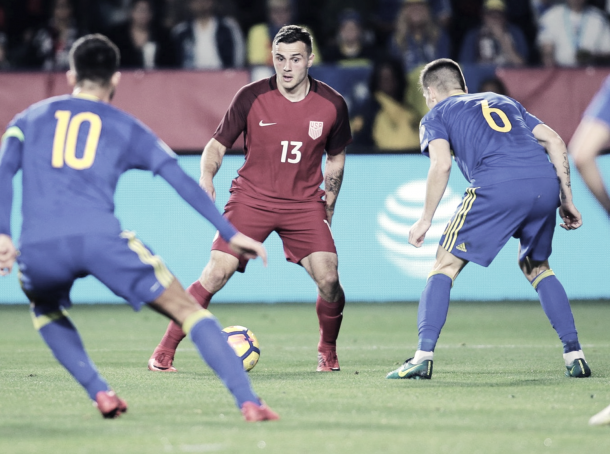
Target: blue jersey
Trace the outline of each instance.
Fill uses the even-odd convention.
[[[67,95],[48,99],[33,105],[15,117],[4,134],[0,154],[0,181],[0,223],[0,233],[10,234],[10,214],[12,195],[11,177],[21,168],[23,172],[23,222],[20,243],[39,242],[72,235],[109,234],[119,235],[121,228],[114,214],[114,194],[120,175],[130,169],[141,169],[159,173],[198,211],[212,222],[228,240],[236,231],[218,212],[211,201],[192,179],[179,168],[175,154],[144,125],[128,114],[94,97],[79,95],[73,96]]]
[[[610,75],[605,81],[602,86],[589,105],[584,114],[584,117],[586,117],[600,120],[610,127]]]
[[[556,173],[544,149],[537,141],[532,131],[541,121],[527,112],[521,104],[511,98],[493,93],[477,93],[451,96],[440,102],[423,117],[420,127],[421,152],[428,155],[428,143],[436,139],[444,139],[448,141],[453,152],[454,158],[466,179],[474,186],[488,185],[505,181],[527,178],[556,177]]]

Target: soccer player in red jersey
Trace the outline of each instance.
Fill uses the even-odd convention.
[[[272,52],[276,74],[270,78],[252,83],[239,90],[212,138],[205,147],[201,161],[201,186],[214,200],[215,194],[213,179],[220,167],[225,152],[243,132],[245,161],[232,183],[230,199],[225,207],[225,216],[245,235],[262,242],[275,230],[283,241],[286,259],[304,267],[319,288],[316,309],[319,318],[318,371],[340,371],[336,350],[336,342],[340,328],[345,299],[338,275],[338,260],[334,241],[330,230],[336,201],[343,179],[346,147],[352,140],[346,103],[340,94],[325,84],[310,77],[307,72],[314,60],[311,35],[305,28],[291,25],[282,28],[274,38]],[[187,290],[206,309],[213,295],[223,287],[235,271],[244,272],[248,259],[233,252],[218,234],[213,243],[210,260],[198,279]],[[184,337],[182,330],[172,321],[149,361],[148,368],[154,371],[176,371],[172,364],[176,348]],[[323,175],[321,169],[321,161],[325,151],[327,159]],[[325,190],[319,188],[324,180]]]

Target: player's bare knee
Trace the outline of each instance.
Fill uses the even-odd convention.
[[[338,293],[341,288],[339,280],[338,272],[329,272],[321,276],[316,278],[316,284],[321,294],[330,295],[334,295]]]

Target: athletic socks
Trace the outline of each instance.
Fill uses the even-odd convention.
[[[249,379],[243,368],[243,363],[230,346],[221,332],[221,327],[214,316],[207,309],[195,313],[188,317],[183,326],[184,332],[189,334],[204,361],[212,368],[235,398],[236,403],[239,408],[247,401],[258,403],[258,399],[251,387]]]
[[[316,311],[319,319],[320,339],[318,346],[318,350],[321,351],[336,350],[336,341],[338,337],[342,321],[343,311],[345,304],[345,297],[344,295],[336,302],[331,303],[318,296],[316,303]]]
[[[574,361],[578,359],[582,359],[586,360],[586,359],[582,350],[577,350],[579,351],[573,351],[566,353],[563,354],[564,361],[566,366],[571,366],[574,362]]]
[[[537,276],[532,282],[532,284],[538,293],[542,307],[552,326],[556,331],[563,344],[564,349],[564,353],[581,350],[569,301],[565,291],[562,285],[551,270],[547,270]]]
[[[417,350],[411,362],[413,364],[420,364],[424,361],[429,360],[433,360],[433,356],[434,352],[430,351],[427,351]]]
[[[178,346],[185,336],[182,328],[173,321],[170,321],[165,333],[159,344],[158,348],[175,353]],[[209,305],[213,294],[207,291],[197,279],[196,281],[187,288],[187,292],[206,310]]]
[[[187,292],[194,297],[197,302],[205,309],[207,309],[213,296],[213,294],[206,290],[202,285],[198,279],[187,288]]]
[[[450,293],[453,281],[448,275],[438,273],[430,276],[423,291],[418,308],[418,329],[419,335],[418,350],[426,352],[433,352],[442,328],[446,322],[450,299]]]
[[[97,393],[101,391],[111,390],[106,382],[100,375],[87,354],[81,339],[75,327],[67,316],[67,313],[61,310],[50,312],[34,307],[32,314],[35,327],[58,361],[76,380],[86,391],[91,399],[95,401]]]

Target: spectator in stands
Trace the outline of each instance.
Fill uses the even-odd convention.
[[[162,67],[170,67],[175,65],[173,51],[169,34],[165,29],[154,25],[151,0],[133,0],[131,7],[129,20],[115,27],[108,33],[109,37],[119,48],[121,55],[121,68],[137,68],[152,69]]]
[[[485,79],[480,82],[477,92],[479,93],[490,92],[506,96],[510,96],[506,87],[503,81],[497,77],[493,76]]]
[[[610,55],[610,26],[608,20],[601,11],[594,7],[586,6],[586,0],[566,0],[566,4],[555,5],[540,17],[538,40],[544,66],[548,67],[559,66],[571,67],[575,66],[608,63]]]
[[[7,56],[7,39],[5,34],[0,32],[0,71],[10,69],[11,64],[10,66]]]
[[[52,10],[52,15],[47,25],[37,30],[29,40],[25,42],[20,64],[26,67],[37,68],[50,71],[57,70],[69,70],[69,50],[74,42],[83,34],[76,24],[73,5],[70,0],[55,0]]]
[[[531,7],[537,22],[539,22],[540,17],[549,9],[558,3],[558,0],[531,0]]]
[[[216,0],[189,0],[188,7],[191,18],[187,21],[177,24],[172,31],[172,37],[179,66],[186,68],[209,69],[239,68],[244,66],[244,42],[241,30],[234,18],[217,15],[215,10]]]
[[[506,6],[503,0],[485,0],[482,17],[483,21],[481,26],[468,32],[464,39],[459,56],[460,63],[491,64],[501,66],[523,66],[527,61],[529,52],[525,36],[519,28],[507,22],[505,14]]]
[[[339,64],[343,66],[367,66],[371,64],[375,57],[375,51],[371,44],[367,42],[362,25],[360,13],[350,8],[343,11],[339,18],[338,31],[336,39],[334,43],[326,48],[323,54],[325,63]]]
[[[409,106],[404,103],[404,98],[407,86],[407,80],[400,60],[394,59],[385,59],[378,62],[374,67],[369,83],[369,99],[362,107],[359,112],[352,120],[351,124],[354,135],[354,144],[374,147],[380,151],[401,151],[419,148],[419,134],[418,125],[420,118]]]
[[[272,43],[273,39],[282,26],[294,24],[296,16],[292,0],[267,0],[267,21],[252,26],[248,32],[247,43],[247,60],[250,65],[256,65],[273,66],[272,55]],[[314,64],[319,64],[322,60],[317,44],[310,29],[309,31],[312,36],[313,42]]]
[[[449,57],[450,47],[449,38],[446,32],[434,20],[430,12],[429,6],[425,0],[404,0],[403,5],[397,17],[394,33],[391,38],[390,47],[391,54],[401,59],[405,70],[408,73],[422,65],[441,57]]]
[[[402,7],[404,0],[377,0],[374,14],[372,18],[379,43],[386,44],[389,38],[394,32],[396,23],[396,19]],[[433,16],[437,23],[444,29],[448,29],[452,19],[453,13],[452,5],[450,0],[429,0],[428,2]]]

